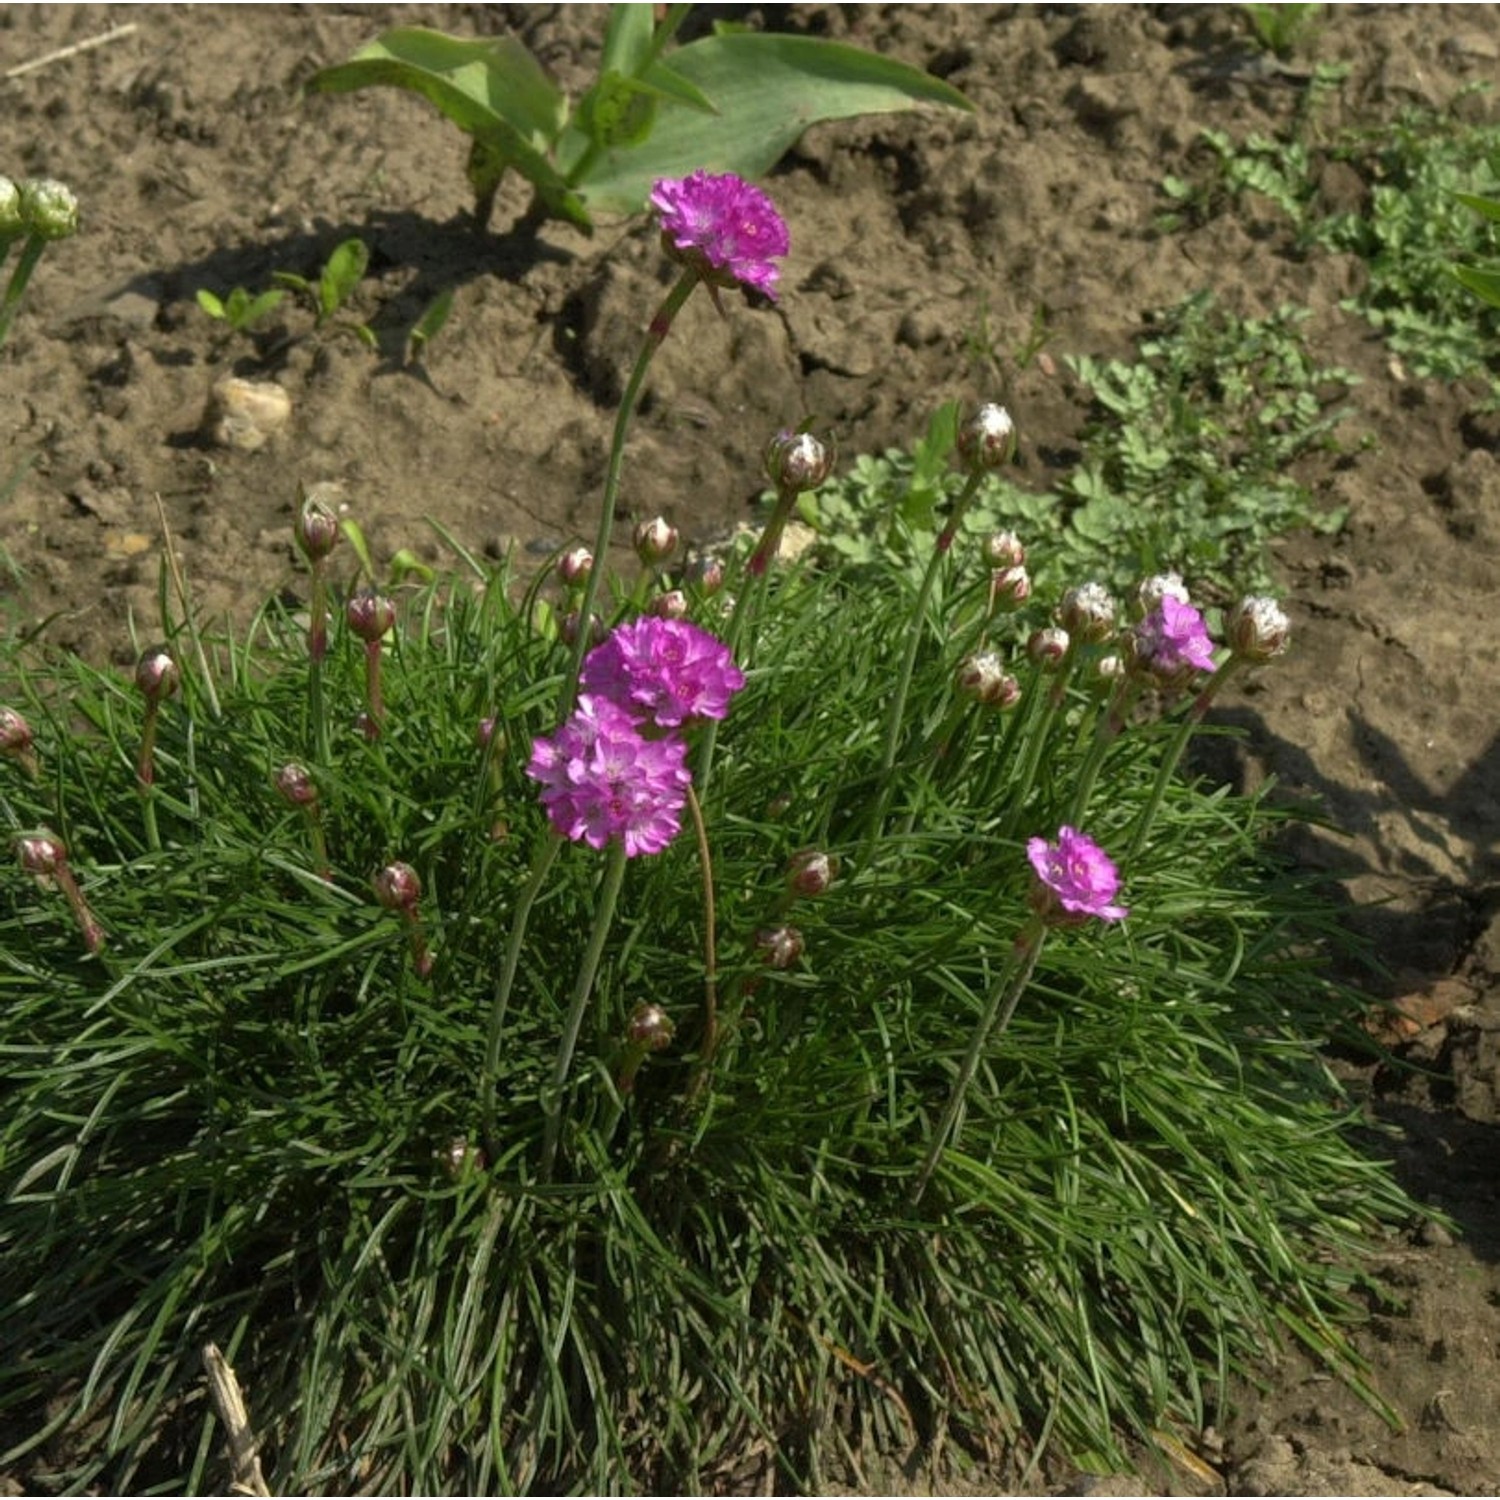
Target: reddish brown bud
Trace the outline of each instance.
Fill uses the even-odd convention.
[[[801,850],[791,858],[787,878],[793,890],[800,896],[817,896],[826,892],[837,877],[838,865],[835,857],[823,851],[813,849]]]
[[[172,696],[180,685],[180,669],[165,647],[154,647],[140,657],[135,670],[135,683],[149,703],[156,704]]]
[[[415,913],[421,894],[421,883],[416,871],[407,863],[396,861],[382,868],[375,877],[374,882],[376,896],[381,905],[389,910],[411,915]]]
[[[960,425],[957,435],[957,449],[961,462],[972,472],[988,472],[998,470],[1011,460],[1015,449],[1015,428],[1009,412],[1002,406],[990,402],[982,406]]]
[[[785,971],[795,965],[804,952],[805,944],[802,933],[795,927],[782,925],[775,928],[760,930],[755,937],[755,947],[768,968]]]
[[[392,630],[396,620],[396,606],[390,598],[372,589],[366,589],[354,594],[346,603],[345,615],[347,624],[352,632],[367,643],[378,643]]]

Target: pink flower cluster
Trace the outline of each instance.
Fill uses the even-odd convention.
[[[1157,604],[1134,629],[1134,645],[1136,660],[1153,675],[1165,680],[1214,670],[1214,646],[1199,611],[1190,604],[1165,593]]]
[[[712,635],[687,622],[644,617],[621,627],[585,657],[580,682],[584,690],[571,717],[554,735],[536,739],[526,773],[542,785],[541,800],[554,827],[568,838],[585,841],[598,850],[619,837],[628,857],[662,851],[677,837],[691,779],[681,729],[694,720],[726,717],[731,696],[745,683],[727,648]]]
[[[1104,851],[1085,835],[1066,825],[1060,828],[1057,841],[1051,844],[1037,836],[1027,842],[1027,855],[1037,880],[1037,908],[1043,916],[1061,924],[1093,917],[1108,921],[1121,920],[1127,915],[1127,908],[1113,903],[1120,885],[1117,869]]]
[[[666,244],[677,259],[694,268],[712,285],[731,286],[739,282],[773,299],[780,270],[773,259],[789,253],[788,228],[767,195],[734,173],[715,175],[701,169],[682,179],[657,180],[649,200],[659,215]]]

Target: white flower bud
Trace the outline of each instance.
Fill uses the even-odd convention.
[[[1175,571],[1152,575],[1141,581],[1137,588],[1137,600],[1143,614],[1149,614],[1160,608],[1163,599],[1170,597],[1183,604],[1191,604],[1190,595],[1180,574]]]
[[[1116,610],[1115,600],[1103,586],[1095,581],[1066,590],[1058,609],[1058,621],[1070,635],[1086,643],[1097,643],[1108,639],[1114,629]]]
[[[987,562],[993,569],[999,570],[1023,566],[1026,561],[1026,549],[1014,531],[1005,530],[988,535],[984,543],[984,555]]]
[[[75,195],[64,183],[51,179],[33,179],[22,183],[20,190],[20,207],[25,229],[44,240],[52,241],[71,237],[78,229],[78,205]]]
[[[649,566],[663,562],[676,551],[679,541],[679,532],[660,515],[653,519],[639,523],[635,528],[633,540],[636,553],[641,562]]]
[[[957,447],[960,459],[971,472],[997,471],[1011,460],[1015,447],[1015,428],[1009,413],[1003,406],[988,402],[961,423],[957,436]]]
[[[1248,596],[1235,605],[1226,618],[1225,631],[1228,644],[1235,655],[1252,662],[1266,661],[1282,653],[1289,642],[1290,624],[1288,617],[1276,601],[1266,596]]]

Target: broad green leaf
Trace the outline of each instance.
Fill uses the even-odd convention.
[[[280,290],[272,289],[259,294],[249,305],[246,310],[246,324],[256,322],[273,312],[284,299],[284,293]]]
[[[225,304],[213,293],[205,289],[199,289],[195,294],[195,299],[200,307],[210,316],[219,320],[224,320],[227,314]]]
[[[338,311],[358,284],[368,266],[369,248],[360,238],[352,238],[339,244],[331,254],[325,265],[319,283],[319,303],[321,316],[327,317]]]
[[[513,164],[537,189],[551,210],[588,228],[588,217],[545,155],[566,119],[566,100],[523,44],[507,36],[473,41],[449,37],[430,29],[413,27],[390,30],[360,50],[348,62],[318,71],[306,85],[313,91],[344,92],[380,85],[404,88],[429,100],[444,116],[485,146],[490,160]]]
[[[656,62],[643,74],[643,80],[663,102],[671,101],[706,114],[718,113],[714,103],[697,87],[665,63]]]
[[[712,118],[674,105],[663,105],[649,140],[637,147],[601,151],[576,184],[591,209],[633,213],[643,208],[653,182],[661,176],[682,176],[700,167],[755,178],[767,172],[810,126],[821,121],[909,109],[923,102],[968,110],[973,107],[961,93],[936,78],[896,61],[841,44],[810,38],[754,33],[705,37],[671,54],[671,69],[710,100],[719,113]],[[558,162],[564,172],[581,160],[590,144],[583,132],[569,129],[559,145]]]
[[[1470,291],[1491,305],[1500,307],[1500,267],[1476,267],[1454,266],[1451,271],[1457,280]]]

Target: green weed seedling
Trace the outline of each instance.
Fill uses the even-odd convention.
[[[1241,10],[1257,43],[1281,61],[1287,61],[1314,38],[1325,6],[1317,3],[1252,3],[1240,5]]]
[[[294,273],[279,271],[273,273],[274,280],[302,296],[308,302],[315,316],[315,329],[351,333],[370,349],[376,348],[376,335],[366,324],[346,319],[336,321],[338,315],[364,275],[369,263],[369,249],[363,240],[356,237],[341,242],[329,256],[315,282]]]
[[[225,324],[233,333],[249,333],[273,314],[285,298],[285,291],[272,288],[255,295],[238,285],[222,299],[209,290],[201,288],[195,293],[195,299],[200,308],[210,317]]]
[[[560,218],[589,231],[596,212],[639,213],[656,178],[681,176],[706,162],[749,178],[761,177],[816,122],[931,105],[971,109],[963,94],[924,72],[859,49],[819,39],[726,29],[673,50],[671,43],[692,7],[672,4],[655,23],[650,4],[611,6],[596,81],[572,103],[520,41],[508,36],[471,41],[412,26],[386,32],[339,65],[321,70],[307,84],[312,91],[341,92],[393,85],[420,95],[470,138],[468,168],[478,226],[487,226],[500,181],[512,167],[534,188],[531,219]]]

